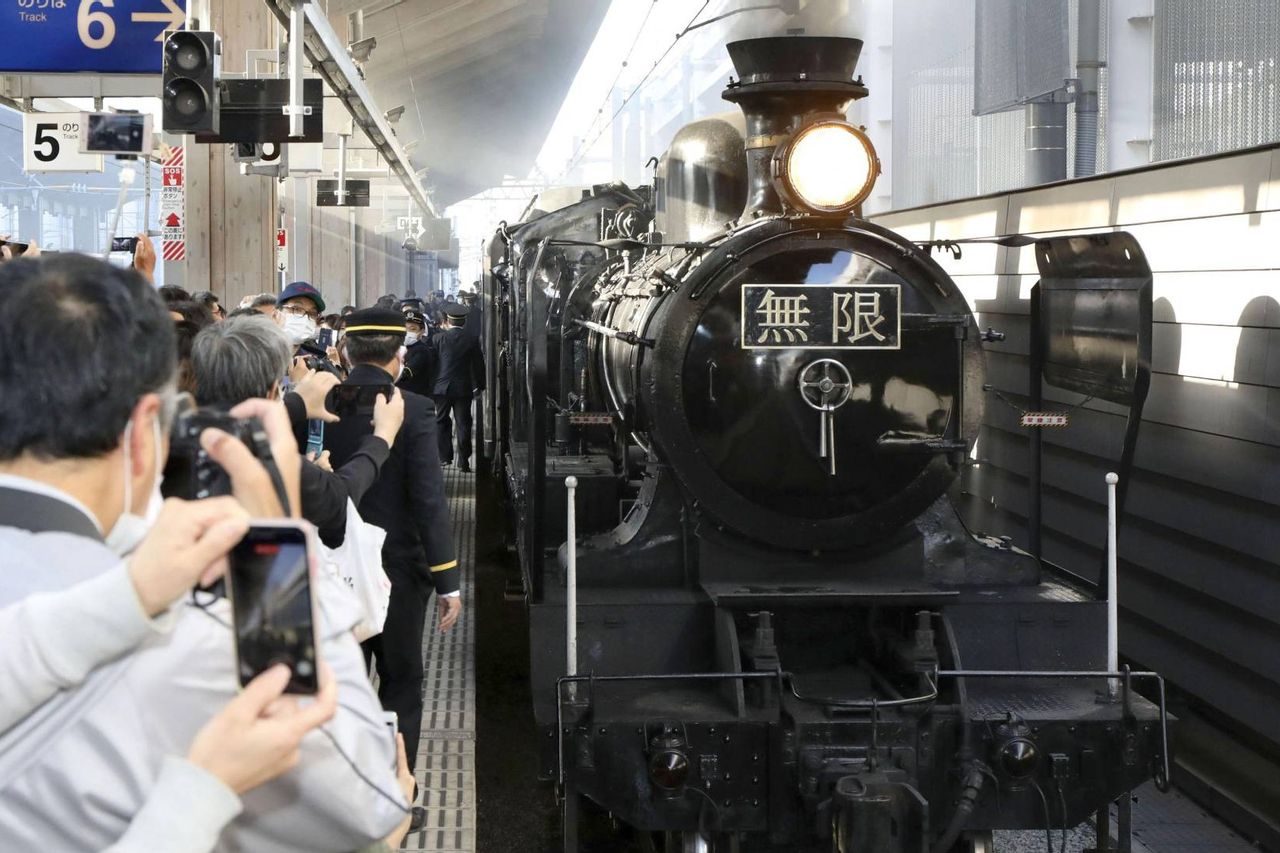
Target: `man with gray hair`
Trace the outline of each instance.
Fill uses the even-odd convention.
[[[251,398],[280,399],[282,380],[290,364],[292,347],[284,332],[264,316],[241,316],[208,327],[197,336],[191,352],[195,399],[199,405],[226,408]],[[301,515],[317,527],[323,543],[335,548],[344,538],[348,498],[357,505],[376,479],[388,457],[404,418],[404,402],[397,391],[389,401],[379,396],[373,410],[373,433],[364,438],[356,452],[336,471],[327,471],[308,459],[303,461],[301,476]],[[304,406],[296,394],[286,395],[286,406],[296,412]]]
[[[68,254],[0,265],[0,439],[0,609],[104,577],[149,534],[167,454],[176,353],[171,320],[152,287],[137,275],[94,259]],[[174,607],[167,630],[47,699],[0,736],[0,836],[5,850],[103,850],[121,836],[160,780],[165,756],[185,754],[202,725],[239,692],[229,601],[218,600]],[[316,651],[337,684],[338,702],[332,720],[303,738],[296,768],[242,796],[239,811],[222,830],[217,849],[277,853],[343,853],[385,837],[410,811],[396,783],[394,753],[351,628],[319,607],[316,622]],[[285,429],[275,429],[273,455],[291,484],[298,456]],[[258,400],[236,414],[284,419],[277,405]],[[205,430],[201,446],[212,455],[234,436]],[[245,509],[257,517],[279,517],[280,505]],[[65,336],[52,358],[47,344],[62,332]]]
[[[263,314],[268,317],[274,319],[276,314],[276,304],[277,298],[275,294],[265,292],[263,293],[246,296],[240,301],[239,308],[246,308],[251,309]]]

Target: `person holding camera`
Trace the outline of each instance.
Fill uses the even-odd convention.
[[[249,398],[280,399],[282,374],[289,366],[290,343],[280,329],[264,317],[238,317],[207,327],[197,337],[191,352],[195,399],[198,405],[227,408]],[[321,540],[332,548],[342,543],[349,500],[358,505],[377,478],[390,453],[404,418],[404,400],[397,392],[389,399],[378,397],[371,414],[372,431],[363,438],[342,465],[328,472],[308,459],[301,466],[301,516],[318,528]],[[334,423],[338,418],[322,409],[314,414]],[[316,373],[305,381],[316,382],[321,375]],[[337,385],[336,380],[328,379],[321,386]]]
[[[451,630],[461,611],[458,570],[444,486],[437,455],[434,412],[430,399],[403,390],[405,417],[401,433],[380,476],[359,505],[362,519],[387,531],[382,564],[393,586],[383,633],[365,642],[365,651],[375,659],[380,680],[379,694],[386,710],[397,712],[400,728],[409,744],[417,744],[423,708],[422,683],[424,676],[422,646],[427,601],[433,590],[437,596],[440,631]],[[393,308],[369,308],[349,315],[346,328],[346,353],[353,366],[346,384],[394,392],[393,380],[400,371],[405,329],[403,316]],[[345,464],[372,427],[361,418],[346,418],[326,430],[326,446],[335,465]]]
[[[159,488],[168,450],[176,355],[172,324],[157,294],[139,275],[85,256],[64,255],[0,264],[0,482],[0,609],[22,604],[38,594],[58,594],[116,570],[122,553],[174,555],[151,538],[175,533],[155,526],[163,511]],[[229,601],[193,599],[171,609],[165,629],[111,662],[92,668],[77,686],[61,689],[0,734],[0,834],[7,848],[26,850],[103,850],[120,838],[157,788],[168,756],[187,754],[204,725],[240,692]],[[240,796],[242,810],[223,828],[219,843],[226,848],[260,851],[349,851],[388,836],[408,815],[408,804],[397,782],[394,752],[351,631],[332,627],[321,608],[316,615],[317,659],[327,665],[338,695],[333,718],[301,737],[297,766]],[[230,417],[260,419],[279,482],[261,465],[232,486],[236,499],[252,517],[280,518],[284,505],[298,507],[299,455],[281,404],[249,400],[231,411]],[[207,429],[198,439],[212,460],[249,450],[230,435]],[[215,734],[215,752],[231,744]]]

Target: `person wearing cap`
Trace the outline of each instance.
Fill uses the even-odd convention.
[[[323,297],[313,285],[304,281],[297,281],[291,283],[281,292],[276,301],[277,312],[282,316],[281,324],[293,345],[299,346],[314,337],[318,329],[318,321],[325,308]]]
[[[436,356],[436,371],[433,394],[435,398],[440,460],[445,464],[451,464],[454,458],[452,420],[457,420],[457,452],[459,468],[466,473],[470,471],[472,427],[472,401],[475,395],[484,388],[484,367],[479,338],[474,331],[465,327],[470,309],[458,303],[446,303],[443,310],[444,324],[433,340]]]
[[[449,631],[460,614],[459,572],[437,447],[434,406],[430,398],[403,390],[404,421],[385,465],[357,507],[363,520],[387,531],[382,553],[384,568],[391,582],[390,604],[383,633],[365,642],[364,649],[375,659],[380,681],[379,695],[385,709],[396,713],[406,744],[418,743],[423,707],[423,661],[421,653],[427,602],[433,590],[437,596],[439,631]],[[390,389],[401,370],[405,332],[404,316],[396,309],[370,308],[353,312],[346,318],[346,355],[352,366],[345,385],[380,386]],[[356,453],[362,439],[373,430],[368,417],[347,417],[325,429],[325,443],[335,469]],[[409,749],[411,768],[416,749]]]
[[[428,328],[425,316],[420,310],[406,310],[404,314],[405,328],[405,348],[404,370],[397,384],[400,388],[428,397],[433,393],[437,361],[434,345],[434,336]]]

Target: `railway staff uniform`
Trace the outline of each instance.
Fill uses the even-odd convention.
[[[422,684],[424,675],[422,649],[427,602],[433,590],[440,598],[442,618],[460,607],[459,573],[437,449],[435,413],[431,399],[404,390],[404,422],[380,474],[358,506],[362,520],[384,529],[387,534],[382,553],[383,564],[392,585],[390,604],[383,633],[363,643],[365,654],[375,659],[380,680],[379,695],[385,709],[397,713],[409,756],[410,770],[414,765],[423,708]],[[403,315],[394,309],[369,308],[350,314],[346,326],[348,355],[352,363],[346,385],[391,385],[405,330]],[[329,425],[324,438],[334,469],[343,465],[358,452],[364,439],[373,431],[368,415],[362,414]],[[380,364],[361,359],[359,337],[382,338],[388,358]]]
[[[454,457],[452,421],[457,421],[457,450],[459,466],[462,471],[470,471],[472,427],[472,401],[476,393],[484,389],[484,367],[479,338],[475,329],[465,326],[471,309],[456,303],[448,303],[444,308],[445,325],[433,340],[439,363],[433,393],[435,398],[440,460],[445,464],[452,462]]]
[[[404,363],[404,371],[397,383],[400,388],[424,396],[432,396],[436,375],[437,357],[434,345],[434,331],[427,324],[425,315],[419,310],[409,310],[404,312],[406,353]]]

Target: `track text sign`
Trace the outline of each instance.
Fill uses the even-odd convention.
[[[100,172],[104,169],[102,155],[80,153],[79,145],[81,114],[77,112],[64,113],[23,113],[23,171],[27,174],[49,172]]]
[[[161,73],[164,31],[184,26],[186,0],[0,0],[0,72],[45,72]]]

